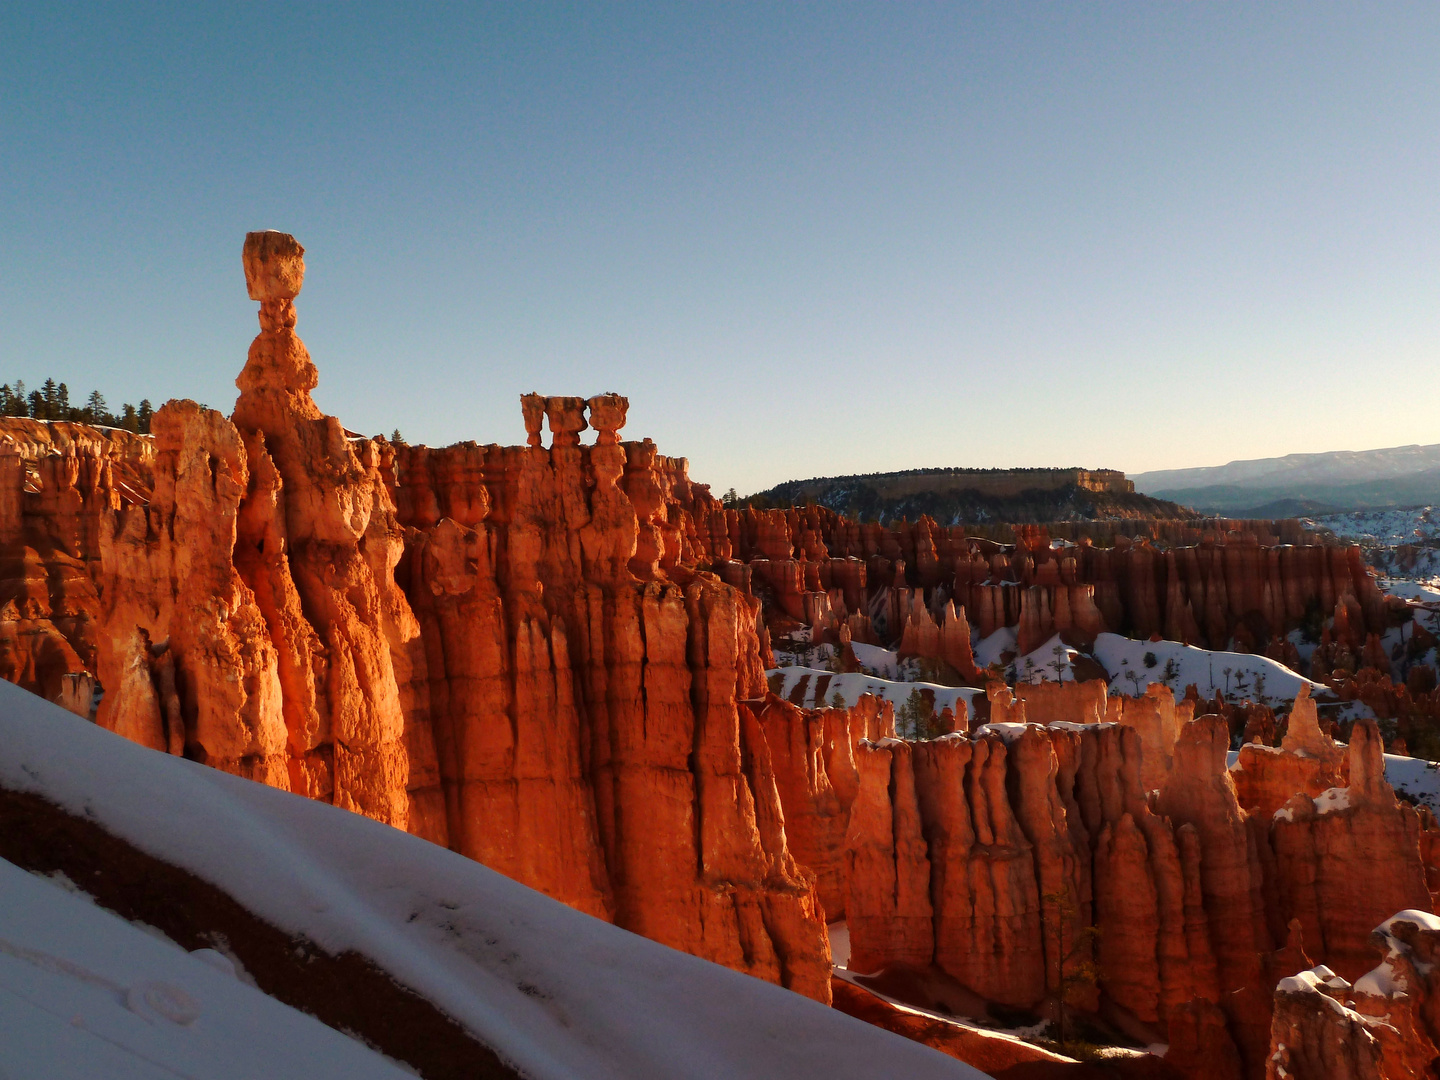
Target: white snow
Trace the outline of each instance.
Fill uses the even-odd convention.
[[[975,737],[981,737],[988,734],[993,734],[997,736],[1008,745],[1019,740],[1028,725],[1023,723],[1011,722],[1002,722],[998,723],[987,723],[976,728],[973,733]]]
[[[1332,811],[1348,809],[1350,805],[1349,788],[1332,787],[1313,799],[1317,814],[1322,815]]]
[[[1107,632],[1097,636],[1094,656],[1111,676],[1110,691],[1138,696],[1150,683],[1165,682],[1180,699],[1190,683],[1196,685],[1202,697],[1212,697],[1218,689],[1227,700],[1236,701],[1246,697],[1272,704],[1283,704],[1293,701],[1301,685],[1309,684],[1314,694],[1328,694],[1328,688],[1303,677],[1280,663],[1256,654],[1206,650],[1169,641],[1138,641]],[[1166,680],[1167,663],[1172,661],[1174,676]],[[1263,680],[1263,692],[1256,689],[1259,680]],[[1147,663],[1147,654],[1154,657],[1154,665]]]
[[[1386,754],[1384,758],[1386,779],[1398,793],[1402,793],[1413,802],[1426,806],[1436,813],[1440,813],[1440,765],[1416,758]],[[1230,769],[1237,767],[1239,758],[1238,751],[1227,751],[1227,763]],[[1286,813],[1283,808],[1275,813],[1277,818]],[[1288,815],[1284,820],[1293,820]]]
[[[1001,627],[986,637],[980,639],[974,644],[973,653],[976,666],[982,671],[994,664],[1004,665],[1014,658],[1017,648],[1017,635],[1015,627]]]
[[[878,646],[853,641],[851,647],[858,662],[867,672],[883,678],[894,680],[900,678],[900,663],[897,651],[888,650]]]
[[[0,1073],[9,1080],[53,1080],[60,1077],[105,1077],[114,1080],[173,1080],[178,1076],[223,1080],[249,1080],[260,1076],[284,1080],[397,1080],[414,1075],[374,1051],[241,982],[226,959],[212,949],[189,953],[103,910],[85,898],[0,859],[0,1047],[5,1048]]]
[[[460,855],[351,813],[131,744],[8,683],[0,684],[0,784],[15,790],[38,793],[150,853],[219,887],[260,918],[332,952],[353,948],[418,992],[535,1080],[571,1078],[768,1076],[776,1078],[975,1077],[984,1075],[930,1050],[777,987],[661,946],[563,906]],[[201,961],[181,958],[195,973],[186,977],[202,1006],[220,974]],[[6,915],[0,935],[26,948],[43,939]],[[145,971],[127,966],[120,981],[131,986]],[[41,1045],[35,1051],[47,1063],[61,1050]]]
[[[1395,969],[1388,959],[1355,981],[1353,989],[1355,994],[1391,998],[1408,991],[1408,983]]]
[[[973,701],[977,698],[984,700],[984,691],[976,688],[944,686],[932,683],[889,680],[861,673],[834,673],[813,668],[789,667],[768,670],[767,677],[778,696],[790,701],[792,693],[803,677],[808,677],[802,699],[796,703],[806,708],[821,708],[833,705],[837,696],[845,707],[853,707],[862,695],[870,694],[888,701],[897,709],[906,703],[916,690],[930,690],[934,695],[936,712],[947,706],[953,710],[957,701],[965,702],[972,718],[974,714]]]
[[[1076,681],[1073,668],[1075,660],[1081,655],[1078,650],[1068,645],[1056,634],[1042,646],[1023,656],[1017,656],[1011,665],[1010,674],[1015,683],[1036,683],[1048,681]]]
[[[1415,924],[1425,931],[1440,932],[1440,917],[1432,913],[1415,909],[1406,909],[1392,916],[1375,929],[1377,933],[1389,935],[1395,923],[1400,922],[1410,922]]]
[[[1433,578],[1422,581],[1414,581],[1389,578],[1381,578],[1378,583],[1382,591],[1388,594],[1428,604],[1440,604],[1440,582]]]
[[[1421,805],[1428,806],[1433,812],[1440,813],[1440,766],[1427,760],[1403,756],[1385,755],[1385,777],[1396,792]]]

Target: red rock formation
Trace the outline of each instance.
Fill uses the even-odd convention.
[[[1105,722],[1107,714],[1108,690],[1106,681],[1099,679],[1077,681],[1029,683],[1019,682],[1014,688],[1014,696],[1025,704],[1025,718],[1030,722],[1047,726],[1057,722],[1092,724]]]
[[[288,789],[286,732],[276,654],[254,595],[233,564],[238,512],[248,481],[245,450],[235,429],[220,413],[187,402],[170,402],[155,413],[152,421],[156,450],[154,494],[149,503],[121,509],[100,536],[103,596],[98,674],[107,691],[98,716],[101,725],[152,748],[180,753],[253,779]]]
[[[291,668],[313,675],[314,697],[303,702],[305,727],[329,728],[318,744],[329,747],[329,756],[308,751],[303,766],[307,779],[323,789],[327,765],[334,802],[404,828],[409,818],[407,724],[428,728],[427,687],[418,624],[392,577],[404,544],[388,491],[380,476],[377,448],[370,440],[350,439],[336,418],[323,416],[309,396],[319,376],[295,330],[294,300],[304,281],[303,249],[286,233],[249,233],[242,258],[249,295],[260,302],[260,330],[236,384],[241,391],[232,420],[244,437],[256,473],[279,483],[263,501],[276,504],[265,523],[264,544],[283,550],[305,628],[290,621],[297,609],[293,597],[271,593],[275,605],[262,610]],[[296,738],[313,742],[308,730]]]
[[[906,782],[895,777],[895,743],[861,747],[862,776],[870,769],[871,783],[851,810],[849,889],[867,907],[861,924],[850,909],[851,942],[864,966],[927,965],[923,933],[913,929],[920,910],[905,912],[905,934],[898,936],[894,890],[907,874],[929,880],[935,964],[989,1001],[1033,1007],[1060,988],[1062,955],[1070,965],[1084,959],[1085,926],[1100,927],[1101,986],[1113,1001],[1145,1023],[1162,1024],[1171,1009],[1198,996],[1218,1001],[1219,991],[1201,891],[1200,842],[1193,826],[1176,833],[1150,811],[1139,788],[1140,746],[1134,730],[1110,726],[1049,731],[1032,726],[1012,732],[1009,744],[994,734],[912,744],[913,776],[925,846],[915,847],[909,815],[894,805]],[[1093,993],[1071,989],[1076,1004],[1094,1006]]]
[[[1296,794],[1277,814],[1270,834],[1275,852],[1280,908],[1284,917],[1300,919],[1308,949],[1343,977],[1356,979],[1369,967],[1371,929],[1393,911],[1401,909],[1429,910],[1431,900],[1420,855],[1421,820],[1413,807],[1398,803],[1383,774],[1383,749],[1373,721],[1359,721],[1352,732],[1349,754],[1349,787],[1331,789],[1317,797]]]
[[[1294,794],[1302,793],[1314,799],[1330,788],[1343,786],[1347,782],[1348,763],[1342,750],[1319,728],[1315,704],[1309,693],[1309,686],[1302,684],[1289,717],[1289,728],[1279,748],[1250,742],[1241,747],[1237,764],[1230,770],[1240,804],[1268,821]]]
[[[1334,613],[1349,655],[1361,653],[1370,635],[1384,630],[1391,611],[1356,549],[1318,546],[1295,523],[1231,522],[1209,530],[1155,523],[1151,529],[1172,546],[1162,551],[1143,538],[1107,534],[1104,526],[1085,527],[1115,544],[1105,549],[1088,542],[1058,549],[1024,533],[1009,550],[955,526],[941,527],[925,516],[914,522],[858,525],[817,506],[798,510],[737,511],[721,535],[713,518],[697,531],[697,556],[800,564],[786,573],[772,600],[776,610],[802,620],[800,593],[827,588],[825,562],[864,560],[868,583],[850,580],[845,597],[847,611],[868,611],[872,601],[889,603],[884,590],[919,589],[928,610],[938,612],[947,600],[969,613],[983,638],[1002,626],[1015,626],[1021,654],[1037,648],[1059,630],[1090,637],[1106,629],[1144,638],[1153,633],[1213,648],[1227,648],[1233,637],[1241,648],[1284,650],[1283,632],[1300,624],[1312,604]],[[880,634],[887,642],[903,639],[906,610],[892,604]]]
[[[1162,683],[1151,683],[1141,697],[1113,696],[1106,703],[1106,717],[1108,721],[1135,728],[1139,732],[1143,753],[1140,783],[1145,791],[1157,791],[1172,771],[1174,764],[1173,749],[1181,731],[1193,717],[1193,704],[1187,700],[1176,702],[1170,689]]]
[[[95,619],[101,607],[96,583],[100,570],[100,539],[107,516],[119,508],[148,500],[153,480],[154,449],[152,439],[113,429],[97,429],[78,424],[7,418],[0,420],[0,676],[89,718],[93,713],[93,690],[99,639]]]
[[[578,419],[571,401],[545,402],[537,410],[559,421],[558,446],[397,448],[394,481],[403,521],[412,526],[402,575],[427,643],[437,751],[454,844],[462,851],[574,904],[653,938],[824,998],[829,986],[822,917],[812,880],[790,855],[764,723],[737,702],[764,696],[755,602],[683,562],[684,537],[665,494],[687,486],[681,466],[661,463],[652,446],[611,440],[624,406],[613,400],[589,420],[602,436],[594,447],[570,444]],[[780,780],[792,801],[808,793],[805,844],[824,836],[816,818],[836,811],[819,776],[803,777],[808,751],[787,741],[779,750]]]
[[[997,1072],[1024,1063],[1063,1063],[1072,1061],[1012,1037],[944,1020],[934,1016],[897,1006],[849,981],[836,977],[833,981],[833,1006],[852,1016],[928,1046],[988,1073]]]
[[[0,446],[0,497],[13,550],[41,526],[43,554],[20,552],[11,630],[63,613],[52,654],[10,649],[11,673],[36,683],[99,668],[107,688],[100,721],[139,741],[360,811],[454,847],[578,907],[659,940],[828,1001],[830,960],[814,878],[790,854],[770,745],[748,705],[764,694],[758,602],[696,567],[696,550],[726,517],[704,487],[689,482],[684,460],[659,457],[652,443],[620,443],[624,398],[524,398],[529,447],[425,450],[354,436],[313,405],[316,370],[294,330],[304,251],[288,235],[249,235],[243,265],[262,324],[242,374],[233,422],[187,402],[171,403],[156,414],[154,441],[6,421],[12,454]],[[855,798],[850,732],[827,730],[824,746],[837,797]],[[853,711],[859,738],[883,734],[885,712],[870,704]],[[79,596],[75,612],[36,600]],[[813,534],[800,545],[808,559],[824,556]],[[78,683],[60,688],[78,703],[87,696]],[[587,424],[599,433],[595,446],[579,445]],[[556,445],[536,445],[547,420]]]
[[[770,751],[776,783],[784,810],[786,839],[797,860],[816,875],[817,887],[827,922],[845,918],[844,862],[846,833],[852,805],[859,791],[859,776],[855,762],[856,747],[864,740],[878,740],[894,736],[893,710],[873,696],[864,695],[854,708],[805,711],[771,694],[757,713]]]
[[[1289,1080],[1352,1080],[1397,1080],[1438,1075],[1440,1028],[1440,921],[1425,911],[1403,911],[1379,925],[1371,935],[1372,946],[1385,956],[1383,962],[1352,985],[1325,966],[1303,971],[1277,984],[1267,1076]]]

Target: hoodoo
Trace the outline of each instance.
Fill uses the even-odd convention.
[[[689,515],[718,505],[687,477],[685,460],[661,457],[650,442],[619,442],[628,402],[621,396],[523,398],[527,446],[404,447],[352,434],[312,402],[319,374],[295,328],[305,249],[283,232],[249,233],[242,266],[260,317],[232,419],[189,402],[171,402],[155,414],[153,439],[5,420],[0,479],[16,515],[4,556],[26,576],[33,602],[6,608],[0,627],[28,650],[12,664],[14,680],[55,699],[96,674],[104,688],[98,722],[138,742],[360,812],[453,848],[574,906],[649,937],[829,1001],[830,957],[814,876],[791,857],[765,731],[748,704],[765,694],[755,602],[697,565]],[[599,433],[595,445],[580,445],[587,425]],[[49,482],[35,493],[33,461]]]
[[[150,435],[0,418],[0,674],[146,746],[367,815],[481,862],[574,908],[656,940],[829,1003],[832,972],[826,921],[846,920],[850,977],[953,988],[979,1006],[1053,1016],[1062,1004],[1151,1045],[1169,1044],[1169,1063],[1187,1077],[1259,1078],[1282,1038],[1297,1076],[1335,1044],[1360,1061],[1399,1060],[1375,1025],[1403,1023],[1434,1038],[1431,988],[1419,1013],[1373,973],[1372,930],[1397,910],[1421,914],[1388,930],[1418,980],[1433,961],[1432,889],[1440,889],[1440,835],[1430,814],[1396,802],[1374,720],[1357,719],[1344,747],[1322,726],[1309,682],[1273,666],[1300,686],[1281,746],[1249,743],[1227,764],[1238,708],[1157,682],[1131,696],[1059,655],[1108,631],[1293,653],[1296,621],[1333,611],[1310,663],[1320,674],[1386,661],[1382,633],[1404,602],[1383,596],[1353,549],[1305,543],[1289,524],[1205,532],[1192,521],[1156,524],[1169,550],[1116,533],[1107,549],[1023,525],[1007,546],[929,520],[863,525],[818,508],[758,511],[723,506],[649,440],[622,441],[629,401],[618,395],[521,397],[524,445],[413,446],[352,434],[312,401],[319,374],[295,329],[305,250],[286,233],[248,235],[242,269],[260,315],[232,418],[185,400],[157,410]],[[929,739],[898,740],[895,704],[853,690],[814,710],[770,692],[771,633],[834,650],[835,671],[815,673],[817,706],[832,679],[868,680],[856,656],[869,648],[953,686]],[[1055,682],[1006,684],[975,640],[1003,631],[1021,653],[1058,639]],[[1266,705],[1251,718],[1273,737],[1276,717]]]

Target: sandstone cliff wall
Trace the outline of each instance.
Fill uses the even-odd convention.
[[[881,642],[901,641],[923,608],[940,625],[947,604],[983,637],[1002,627],[1016,627],[1020,652],[1030,652],[1058,631],[1071,630],[1087,637],[1106,630],[1141,638],[1153,635],[1212,648],[1264,649],[1307,618],[1336,616],[1348,648],[1358,654],[1370,633],[1384,632],[1391,613],[1357,547],[1286,543],[1261,544],[1255,532],[1196,531],[1165,547],[1116,535],[1113,547],[1095,547],[1086,539],[1067,547],[1052,548],[1047,530],[1016,526],[1017,544],[1007,547],[926,518],[887,526],[855,522],[816,506],[783,510],[699,510],[705,519],[695,538],[696,557],[737,560],[753,568],[752,589],[766,601],[766,618],[782,626],[787,620],[814,624],[819,640],[838,640],[838,627],[853,615],[867,616]],[[814,620],[818,594],[824,594],[826,617]],[[944,660],[943,652],[918,654]]]
[[[352,434],[313,405],[317,371],[295,330],[304,249],[284,233],[247,236],[242,265],[260,317],[232,419],[189,402],[170,402],[155,414],[153,439],[62,424],[0,420],[0,662],[11,679],[89,713],[94,703],[75,684],[99,676],[98,722],[141,743],[363,813],[449,846],[586,911],[650,937],[829,1001],[829,953],[816,879],[791,856],[770,745],[752,707],[764,694],[757,602],[696,565],[697,522],[714,510],[706,489],[689,481],[684,460],[660,456],[649,441],[620,444],[624,398],[525,398],[526,447],[406,448]],[[589,414],[598,442],[579,445]]]
[[[1000,726],[913,744],[886,737],[857,743],[852,756],[858,780],[842,852],[829,843],[806,849],[819,876],[841,881],[855,971],[936,966],[987,1000],[1011,1006],[1042,1007],[1064,991],[1075,1007],[1116,1011],[1176,1047],[1171,1062],[1191,1076],[1262,1076],[1266,1067],[1275,981],[1319,961],[1354,979],[1369,965],[1369,931],[1395,909],[1434,906],[1425,882],[1433,827],[1384,785],[1381,749],[1372,724],[1358,723],[1345,766],[1349,788],[1289,798],[1281,811],[1245,812],[1236,789],[1256,791],[1258,778],[1226,769],[1229,729],[1217,715],[1180,723],[1016,725],[1013,716]],[[808,792],[825,789],[827,756],[816,751],[815,719],[775,701],[766,711],[772,745],[788,725],[793,741],[807,746],[807,794],[798,806],[782,784],[789,819],[817,816],[827,837],[837,834],[840,814]],[[1342,752],[1300,723],[1291,746],[1265,759],[1335,759]],[[1145,796],[1150,743],[1168,739],[1167,766],[1153,795]],[[1098,966],[1098,982],[1090,988],[1067,977],[1089,960]],[[1127,703],[1147,714],[1157,711],[1149,697]],[[1282,784],[1290,773],[1271,770],[1263,779]]]

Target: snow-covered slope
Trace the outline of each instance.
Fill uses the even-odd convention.
[[[1293,701],[1302,684],[1307,684],[1315,695],[1327,693],[1325,685],[1308,680],[1281,664],[1260,655],[1206,650],[1169,641],[1140,641],[1105,632],[1097,636],[1093,655],[1111,676],[1110,691],[1138,696],[1152,683],[1163,682],[1181,698],[1188,685],[1195,684],[1202,698],[1211,698],[1218,690],[1227,701],[1251,700],[1282,707]]]
[[[261,919],[330,953],[354,950],[427,999],[524,1073],[539,1080],[581,1077],[864,1077],[960,1078],[984,1075],[924,1047],[857,1021],[780,988],[674,951],[574,911],[463,857],[359,816],[130,744],[8,683],[0,683],[0,787],[39,795],[153,856],[216,886]],[[57,944],[24,921],[22,905],[0,912],[0,938],[44,953]],[[59,1051],[41,1042],[32,1051],[43,1060],[22,1075],[62,1076]],[[189,970],[170,976],[202,1002],[215,991],[212,979]],[[106,978],[126,987],[152,969],[120,961]],[[10,994],[0,996],[5,1025],[23,1024],[24,1002]],[[164,1057],[165,1075],[229,1076],[216,1070],[192,1072]],[[258,1065],[246,1075],[273,1075]]]
[[[1307,527],[1331,531],[1339,539],[1360,544],[1367,561],[1382,577],[1381,589],[1391,594],[1410,598],[1431,599],[1407,582],[1429,583],[1440,576],[1440,516],[1434,506],[1427,505],[1402,509],[1362,511],[1317,516],[1303,520]]]
[[[99,908],[64,882],[48,881],[0,861],[0,1076],[13,1080],[104,1078],[111,1080],[174,1080],[178,1076],[215,1080],[402,1080],[412,1074],[366,1047],[247,985],[220,953],[190,953]]]

